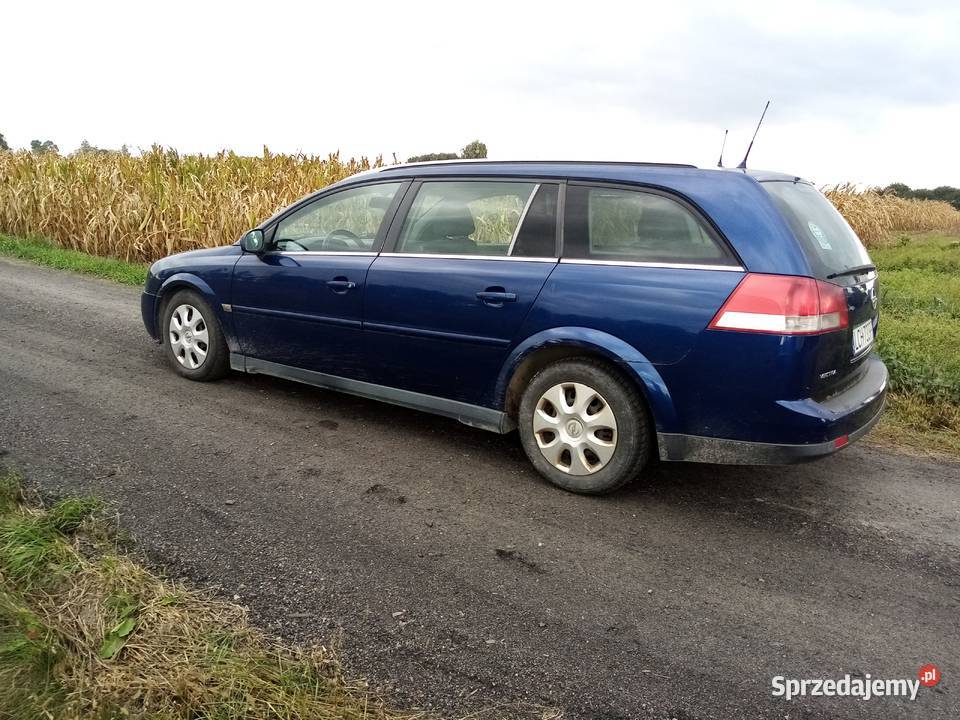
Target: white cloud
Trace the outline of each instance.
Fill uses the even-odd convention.
[[[166,144],[185,151],[258,153],[265,143],[274,151],[384,155],[456,150],[475,137],[486,141],[493,157],[637,159],[715,164],[724,127],[731,129],[727,160],[738,163],[766,99],[774,100],[751,159],[751,165],[801,174],[823,183],[847,180],[880,185],[899,179],[915,186],[960,185],[960,98],[960,10],[952,3],[877,2],[860,4],[747,2],[717,3],[506,2],[462,3],[205,3],[201,2],[56,4],[38,0],[5,8],[5,41],[0,47],[5,99],[0,128],[11,144],[24,146],[33,138],[52,139],[68,151],[85,139],[102,146]]]

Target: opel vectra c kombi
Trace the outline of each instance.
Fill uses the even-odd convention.
[[[192,380],[213,380],[232,370],[268,374],[443,415],[501,434],[517,429],[528,458],[544,477],[569,491],[607,493],[637,476],[653,459],[752,464],[792,462],[827,455],[863,435],[879,418],[885,399],[888,371],[872,351],[878,323],[878,275],[859,239],[815,186],[793,175],[640,163],[483,162],[389,166],[349,178],[299,201],[258,226],[232,246],[176,254],[152,265],[142,298],[143,321],[178,373]]]

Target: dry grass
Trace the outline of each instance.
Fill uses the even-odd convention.
[[[24,504],[18,478],[0,468],[0,718],[7,720],[63,720],[132,718],[167,720],[424,720],[430,715],[389,710],[365,683],[345,679],[334,649],[322,646],[294,647],[264,635],[248,623],[247,609],[161,578],[116,551],[98,515],[102,504],[86,499],[67,499],[50,508]],[[557,720],[559,712],[531,705],[502,705],[469,716],[476,720],[520,719]]]
[[[282,718],[286,720],[367,719],[396,720],[423,716],[387,711],[363,684],[346,681],[333,651],[325,647],[292,648],[264,636],[248,624],[245,608],[212,598],[156,576],[123,556],[104,550],[104,535],[88,517],[97,505],[88,501],[67,501],[47,510],[26,507],[16,500],[18,484],[9,474],[0,477],[0,512],[0,716],[16,718],[65,718],[134,717],[199,719]]]
[[[139,157],[114,153],[99,155],[37,155],[27,152],[0,152],[0,230],[14,235],[46,237],[67,248],[137,262],[151,261],[182,250],[229,244],[250,228],[298,198],[355,173],[382,164],[381,158],[342,161],[337,154],[326,157],[272,155],[266,148],[260,157],[241,157],[229,152],[209,156],[180,154],[156,146]]]
[[[960,456],[960,406],[943,400],[934,400],[898,392],[891,392],[888,396],[888,404],[884,416],[868,437],[871,443],[881,446],[891,446],[919,455],[945,456],[954,461]]]
[[[960,231],[960,212],[948,203],[928,200],[906,199],[874,189],[858,190],[852,183],[830,187],[824,190],[825,194],[846,219],[863,242],[868,248],[884,241],[895,233],[909,231]]]

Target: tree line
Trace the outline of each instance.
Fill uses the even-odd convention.
[[[417,155],[409,157],[407,162],[418,162],[460,159],[481,159],[487,157],[487,145],[479,140],[474,140],[466,145],[459,153],[450,153],[446,152]],[[119,151],[115,151],[94,146],[84,139],[75,154],[106,154],[112,152],[119,152],[123,154],[129,154],[128,146],[123,145]],[[59,153],[59,147],[51,140],[43,140],[33,139],[30,144],[31,152],[36,154]],[[0,135],[0,151],[7,151],[12,150],[1,132]]]
[[[903,183],[893,183],[884,188],[883,192],[895,195],[902,198],[913,199],[935,200],[949,203],[955,208],[960,210],[960,188],[949,186],[941,186],[931,189],[913,189]]]
[[[479,140],[474,140],[465,146],[459,154],[447,152],[422,154],[409,157],[406,162],[423,162],[443,160],[468,159],[482,159],[487,157],[487,146]]]

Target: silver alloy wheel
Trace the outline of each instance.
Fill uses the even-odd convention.
[[[617,442],[617,425],[614,413],[604,398],[596,390],[582,383],[563,383],[555,385],[542,394],[534,410],[533,431],[538,446],[545,459],[554,467],[571,475],[590,475],[605,467],[614,454]]]
[[[190,369],[196,369],[203,365],[207,355],[209,347],[208,331],[206,322],[197,308],[188,304],[181,304],[174,309],[169,321],[170,347],[180,364]]]

